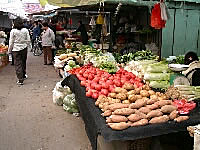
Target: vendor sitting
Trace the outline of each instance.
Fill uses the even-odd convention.
[[[189,52],[185,55],[185,59],[184,61],[185,65],[189,65],[189,68],[185,71],[183,71],[183,73],[187,78],[192,86],[200,86],[200,62],[198,58],[197,54],[191,51]]]

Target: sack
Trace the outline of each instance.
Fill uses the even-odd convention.
[[[96,24],[103,24],[104,23],[104,19],[102,15],[100,14],[99,14],[96,21]]]

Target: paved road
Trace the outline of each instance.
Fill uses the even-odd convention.
[[[78,118],[64,111],[61,106],[56,106],[52,101],[52,91],[56,83],[56,82],[60,81],[60,77],[57,74],[52,66],[43,66],[43,56],[32,56],[30,53],[28,57],[27,68],[27,73],[30,77],[25,81],[23,86],[17,86],[15,81],[17,81],[14,69],[10,64],[0,70],[0,150],[89,150],[91,149],[88,138],[85,132],[84,124],[81,118]]]

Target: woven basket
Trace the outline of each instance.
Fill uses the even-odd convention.
[[[150,147],[152,140],[151,138],[146,138],[144,139],[140,139],[132,141],[131,142],[128,148],[128,150],[150,150]]]

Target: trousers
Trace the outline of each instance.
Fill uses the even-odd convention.
[[[47,58],[50,64],[51,62],[52,64],[52,59],[53,61],[52,56],[52,51],[51,46],[43,46],[44,60],[44,64],[47,64]]]
[[[15,69],[17,77],[20,81],[23,81],[26,73],[26,68],[27,52],[27,48],[24,49],[20,51],[14,51],[12,52],[14,59]]]

